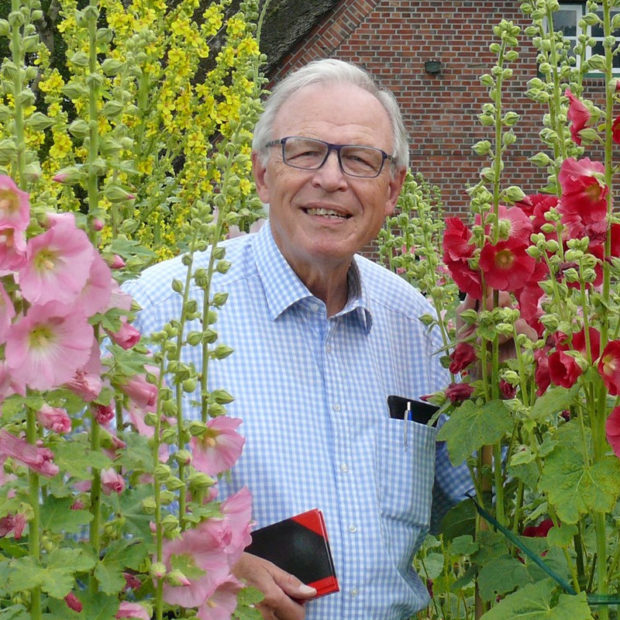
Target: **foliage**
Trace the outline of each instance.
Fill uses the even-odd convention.
[[[587,57],[588,36],[582,36],[574,50],[551,26],[557,0],[523,1],[521,8],[533,20],[526,32],[537,47],[539,75],[528,82],[528,97],[546,108],[540,137],[544,148],[531,159],[534,165],[547,169],[549,181],[539,194],[525,196],[520,188],[502,185],[505,152],[518,140],[518,115],[504,108],[504,87],[512,76],[520,28],[504,20],[494,29],[496,39],[490,47],[498,62],[480,81],[489,89],[490,102],[484,105],[479,120],[491,135],[472,147],[485,160],[478,183],[471,188],[471,222],[450,217],[424,248],[424,255],[435,253],[435,259],[417,262],[422,274],[406,269],[402,274],[431,294],[426,282],[439,277],[454,281],[467,297],[460,303],[458,324],[444,330],[444,360],[456,381],[432,398],[449,418],[439,431],[455,464],[466,462],[471,469],[474,493],[446,517],[442,538],[429,540],[415,564],[433,591],[433,605],[419,618],[616,618],[620,597],[620,546],[616,535],[620,516],[620,373],[619,308],[620,222],[613,208],[614,152],[619,141],[618,91],[612,68],[618,19],[611,16],[615,1],[588,2],[584,23],[603,29],[605,54]],[[582,75],[595,69],[605,78],[604,108],[583,99]],[[428,225],[404,211],[393,220],[403,232],[431,230]],[[594,144],[602,145],[603,161],[591,160],[587,149]],[[437,322],[455,312],[440,299]],[[394,248],[384,236],[382,251],[393,257]],[[419,188],[413,188],[414,198],[419,201]]]
[[[213,455],[225,453],[229,463],[238,457],[243,441],[223,414],[231,396],[221,390],[209,394],[206,387],[207,360],[231,354],[212,326],[226,296],[209,294],[210,273],[228,268],[218,243],[233,225],[248,226],[261,210],[249,182],[251,132],[258,113],[263,84],[257,38],[257,1],[242,2],[239,12],[223,20],[228,1],[211,2],[203,12],[193,0],[174,2],[62,1],[45,5],[46,10],[61,8],[55,34],[66,48],[67,67],[56,66],[36,27],[45,16],[38,0],[13,0],[6,19],[0,19],[0,38],[10,51],[0,66],[0,293],[2,300],[0,363],[0,460],[2,464],[0,495],[0,604],[7,617],[53,618],[98,617],[217,617],[234,611],[241,586],[229,570],[248,540],[251,498],[246,491],[221,502],[215,501],[218,477],[227,473],[214,465]],[[188,279],[172,286],[185,299],[183,315],[150,340],[157,346],[151,351],[131,323],[136,308],[118,286],[154,260],[182,252]],[[201,421],[190,424],[183,418],[182,396],[198,387],[203,405]],[[201,345],[205,362],[201,370],[178,363],[182,348]],[[256,618],[256,592],[241,589],[237,617]],[[213,247],[208,270],[192,272],[193,253]],[[189,299],[187,290],[195,279],[205,300]],[[191,441],[202,458],[194,463],[186,445]]]

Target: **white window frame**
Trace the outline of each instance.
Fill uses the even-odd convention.
[[[575,10],[575,36],[564,35],[565,39],[572,42],[572,48],[576,45],[578,38],[582,33],[579,23],[586,12],[586,7],[585,3],[579,2],[564,2],[560,1],[560,11],[566,11]],[[615,67],[613,71],[614,75],[620,75],[620,54],[615,56],[615,61],[619,66]],[[585,53],[586,60],[590,58],[593,54],[593,47],[587,46]],[[596,77],[601,75],[601,72],[593,70],[584,75],[589,76]],[[601,36],[594,37],[595,41],[603,41],[602,33]],[[587,26],[588,30],[588,36],[591,36],[591,26]],[[620,8],[611,12],[613,13],[620,12]],[[576,58],[579,67],[580,57]],[[620,43],[620,31],[617,36]]]

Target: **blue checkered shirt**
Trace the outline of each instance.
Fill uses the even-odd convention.
[[[472,486],[466,469],[451,467],[443,444],[436,444],[436,428],[389,418],[386,400],[389,394],[415,398],[445,387],[449,379],[436,354],[442,342],[426,329],[418,317],[432,311],[424,297],[402,279],[363,257],[356,256],[349,274],[349,299],[342,312],[327,318],[325,305],[308,291],[279,252],[267,223],[259,233],[228,240],[223,245],[232,267],[226,274],[216,274],[210,290],[230,293],[215,325],[221,342],[234,348],[232,356],[208,363],[209,389],[224,388],[236,398],[228,407],[228,415],[244,420],[239,428],[247,442],[229,481],[220,480],[222,498],[247,484],[253,495],[253,515],[258,528],[313,508],[323,510],[341,591],[307,603],[307,620],[373,620],[406,618],[429,603],[429,594],[412,567],[412,558],[429,529],[432,508],[437,516]],[[180,296],[170,290],[171,279],[184,279],[186,269],[178,258],[158,264],[124,287],[142,306],[137,325],[145,334],[159,329],[167,321],[180,315]],[[186,349],[185,358],[201,368],[199,346]],[[206,266],[207,255],[199,255],[196,266]],[[188,406],[185,416],[194,418],[199,413]]]

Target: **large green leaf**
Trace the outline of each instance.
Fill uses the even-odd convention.
[[[569,389],[563,387],[555,386],[548,388],[543,395],[536,399],[530,413],[530,418],[536,421],[551,420],[564,410],[568,410],[579,390],[579,386],[576,384]]]
[[[574,595],[560,594],[556,605],[552,607],[553,595],[555,586],[552,580],[544,580],[533,584],[529,584],[509,595],[498,604],[482,616],[482,620],[568,620],[591,620],[592,616],[587,602],[585,593]]]
[[[92,520],[92,514],[85,510],[72,510],[71,507],[75,499],[70,497],[64,498],[57,498],[51,495],[46,498],[44,503],[41,508],[41,520],[42,528],[55,533],[65,532],[70,533],[78,533],[87,524]]]
[[[483,600],[488,601],[495,600],[497,596],[505,594],[523,586],[531,581],[530,575],[522,562],[508,555],[492,560],[481,567],[478,578],[479,593]]]
[[[594,464],[590,462],[587,438],[584,446],[582,431],[578,425],[571,422],[558,431],[559,442],[545,460],[539,488],[547,494],[549,501],[555,508],[561,522],[575,525],[581,515],[591,511],[609,512],[613,509],[620,495],[620,460],[613,456],[604,457]]]
[[[55,463],[60,467],[61,471],[65,472],[69,475],[79,479],[85,480],[91,477],[91,468],[104,469],[111,466],[111,461],[103,452],[91,450],[85,442],[79,441],[62,441],[54,446]]]
[[[447,443],[450,459],[454,465],[459,465],[484,445],[493,445],[512,430],[512,415],[502,400],[492,400],[481,406],[477,405],[472,401],[466,401],[452,413],[438,433],[438,439]]]

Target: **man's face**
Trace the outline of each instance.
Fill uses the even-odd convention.
[[[339,167],[337,153],[332,150],[325,164],[319,170],[302,170],[283,164],[280,146],[272,148],[267,163],[263,164],[257,154],[253,153],[254,171],[258,193],[262,201],[270,205],[269,216],[274,239],[287,260],[301,278],[314,268],[338,269],[349,264],[353,254],[375,238],[386,216],[393,212],[405,175],[404,169],[392,174],[390,163],[387,159],[380,174],[377,178],[358,178],[346,175]],[[291,136],[315,138],[331,143],[374,146],[391,155],[393,148],[392,130],[387,112],[376,98],[361,88],[348,84],[315,85],[304,88],[292,95],[279,110],[273,128],[273,139]]]

